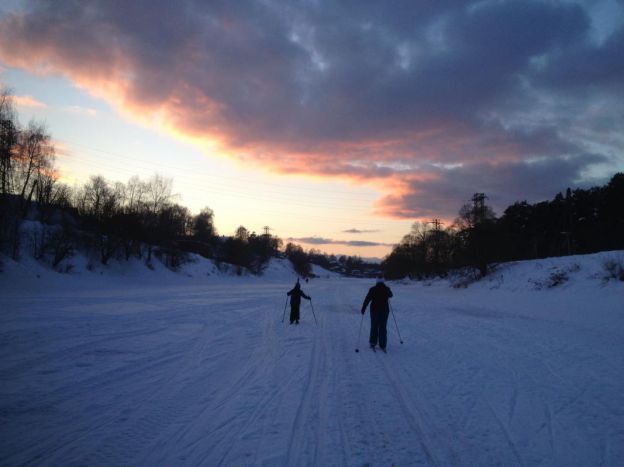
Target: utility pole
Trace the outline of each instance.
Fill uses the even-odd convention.
[[[485,200],[488,197],[483,193],[475,193],[472,198],[473,206],[473,224],[475,225],[480,223],[484,221],[486,217],[486,213]]]
[[[442,223],[439,218],[434,218],[428,223],[433,224],[434,228],[433,233],[433,257],[434,269],[437,274],[439,272],[440,256],[440,240],[441,240],[440,236]]]
[[[269,226],[265,226],[263,227],[264,231],[264,235],[268,237],[269,235],[270,237],[270,230],[272,230]]]
[[[440,231],[442,223],[439,218],[435,218],[428,222],[434,225],[434,231],[438,232],[439,231]]]

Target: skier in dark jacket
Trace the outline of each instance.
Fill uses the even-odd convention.
[[[369,303],[371,304],[370,309],[371,323],[370,336],[369,340],[371,348],[374,350],[378,342],[381,349],[385,352],[387,341],[387,322],[389,314],[389,298],[393,296],[391,289],[385,285],[382,278],[378,278],[376,285],[370,288],[363,303],[361,311],[363,316]]]
[[[300,306],[301,298],[302,297],[308,300],[312,299],[302,291],[300,287],[299,280],[297,282],[293,289],[286,293],[291,297],[290,302],[291,306],[290,319],[290,324],[294,323],[299,324],[299,310]]]

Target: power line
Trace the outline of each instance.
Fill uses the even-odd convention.
[[[257,192],[252,194],[235,190],[230,186],[218,183],[218,181],[229,180],[235,181],[245,186],[251,184],[283,188],[283,185],[261,181],[256,181],[235,177],[199,173],[193,169],[159,163],[155,168],[154,163],[136,156],[130,157],[63,139],[57,140],[70,145],[81,147],[87,150],[79,155],[71,152],[65,152],[63,157],[79,165],[100,168],[106,168],[113,171],[125,173],[131,176],[137,175],[128,165],[150,170],[161,168],[174,170],[178,172],[185,172],[189,175],[181,175],[176,174],[176,178],[180,178],[184,186],[191,186],[201,193],[206,193],[214,195],[262,201],[279,205],[286,202],[290,205],[325,209],[328,213],[335,209],[337,203],[341,201],[340,208],[361,209],[371,211],[371,200],[351,192],[335,190],[324,190],[320,192],[315,192],[313,199],[321,201],[321,204],[301,201],[280,191],[262,189],[260,197]],[[253,210],[257,213],[270,215],[287,216],[291,219],[328,221],[337,226],[349,226],[363,222],[361,218],[346,218],[342,212],[338,215],[317,216],[306,214],[299,215],[299,211],[259,208],[254,206]],[[124,161],[124,165],[109,159],[105,161],[98,159],[94,162],[95,153],[90,155],[88,151],[104,154],[116,160]],[[373,221],[367,220],[365,224],[373,226],[387,226],[389,222],[396,222],[395,220],[379,221]],[[358,199],[366,200],[367,205],[354,204],[344,204],[344,201],[354,201]],[[217,180],[206,184],[200,182],[199,178]],[[297,188],[288,187],[287,189],[297,193]],[[278,195],[278,197],[267,196],[266,192]],[[327,199],[329,203],[323,203],[322,199]],[[307,193],[301,195],[309,196]]]
[[[68,140],[60,138],[56,140],[72,145],[82,147],[88,150],[97,152],[121,159],[125,162],[131,161],[134,162],[138,161],[147,164],[153,164],[153,162],[134,156],[129,156],[111,152]],[[251,183],[261,185],[273,186],[282,188],[284,186],[278,184],[264,181],[251,180],[223,175],[213,175],[204,173],[200,176],[211,178],[232,180],[243,183]],[[193,169],[165,164],[159,163],[159,166],[179,171],[189,172],[197,176],[197,171]],[[360,196],[349,191],[333,190],[327,190],[326,193],[331,195],[332,194],[351,196],[355,198],[360,198]],[[67,157],[75,157],[73,154],[66,154]]]
[[[276,183],[239,178],[225,175],[215,175],[204,172],[199,173],[194,169],[160,163],[158,163],[158,168],[169,169],[189,173],[190,175],[177,176],[183,178],[187,177],[192,178],[197,177],[202,179],[209,178],[219,180],[231,180],[239,182],[246,185],[252,184],[270,186],[284,188],[284,186]],[[98,152],[121,160],[125,163],[131,163],[139,167],[153,169],[154,162],[134,156],[129,156],[111,152],[68,140],[57,138],[57,140],[72,145],[83,147],[89,151]],[[345,199],[345,197],[351,197],[355,200],[364,200],[367,204],[372,200],[368,197],[348,191],[324,189],[323,190],[314,192],[314,198],[320,198],[327,197],[331,200],[336,200],[334,194],[340,195]],[[79,154],[65,153],[62,157],[82,162],[82,157],[98,157],[94,155],[82,152]],[[429,194],[425,196],[429,200],[445,200],[448,198],[441,196],[433,196]],[[279,194],[283,194],[283,191],[273,191],[264,189],[263,192]],[[288,190],[296,191],[300,188],[294,187],[287,187]],[[309,194],[299,191],[304,197]],[[116,170],[118,166],[114,165],[112,168]],[[380,195],[371,195],[379,197]]]
[[[329,220],[334,224],[343,225],[350,225],[363,222],[361,218],[352,218],[346,217],[341,213],[338,217],[330,215],[326,216],[316,216],[308,214],[297,215],[299,211],[293,211],[288,209],[279,211],[263,208],[253,207],[254,211],[265,214],[282,215],[286,215],[291,218],[310,220],[314,219],[326,222]],[[192,183],[185,184],[196,187],[201,192],[222,196],[224,195],[258,201],[259,197],[254,195],[228,190],[213,190],[210,185],[204,185],[200,186]],[[137,174],[128,168],[123,168],[107,166],[112,170],[125,173],[131,176]],[[372,226],[387,226],[389,221],[373,221],[367,220],[366,223]],[[88,166],[93,166],[100,168],[107,165],[100,162],[94,164],[90,162],[78,161],[82,164]],[[269,202],[275,201],[285,203],[285,199],[279,199],[265,197],[261,200]],[[329,212],[333,209],[325,204],[317,204],[312,206],[324,208]],[[310,204],[301,203],[297,201],[287,201],[292,205],[310,206]]]
[[[296,199],[277,192],[270,192],[282,195],[278,197],[265,195],[263,190],[260,196],[258,193],[252,194],[236,190],[231,187],[212,182],[207,184],[202,184],[190,178],[182,177],[177,178],[182,180],[183,185],[192,187],[200,191],[221,195],[227,194],[232,196],[255,200],[261,199],[268,201],[283,202],[287,201],[291,204],[306,207],[313,207],[329,209],[328,204],[324,203],[303,202]],[[83,166],[93,167],[97,169],[106,169],[124,173],[132,176],[137,173],[128,168],[122,168],[117,165],[99,161],[97,162],[81,160],[76,160],[77,163]],[[341,204],[341,207],[356,209],[369,210],[370,206],[347,204]],[[339,199],[333,198],[329,200],[335,202]]]

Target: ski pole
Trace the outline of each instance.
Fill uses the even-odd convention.
[[[310,303],[313,314],[315,320],[315,324],[318,325],[318,322],[317,322],[315,314],[314,309],[312,302],[312,299],[310,299]]]
[[[285,318],[285,314],[287,306],[288,300],[288,296],[286,297],[286,301],[285,303],[283,315],[282,322],[283,323]]]
[[[403,343],[403,341],[400,334],[398,325],[393,308],[389,301],[391,312],[392,310],[392,315],[394,320],[398,336],[399,336],[400,342],[402,345]]]
[[[355,351],[356,353],[359,352],[359,346],[361,334],[362,327],[364,319],[364,314],[362,314],[362,317],[359,329],[358,336],[357,345]]]

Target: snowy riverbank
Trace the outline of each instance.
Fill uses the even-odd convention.
[[[306,301],[302,310],[302,324],[296,327],[281,323],[286,291],[295,279],[286,264],[275,262],[263,277],[241,277],[221,273],[201,261],[176,274],[159,267],[151,271],[141,266],[60,275],[32,263],[5,263],[0,279],[0,465],[267,465],[479,465],[620,466],[624,461],[624,282],[604,281],[604,258],[623,257],[621,252],[516,263],[500,267],[488,279],[457,290],[446,281],[390,283],[396,296],[392,302],[404,344],[399,344],[393,320],[389,321],[389,353],[385,355],[366,350],[367,317],[358,344],[359,308],[370,281],[333,277],[314,280],[302,287],[313,297],[318,326]],[[562,280],[551,288],[553,276]]]

